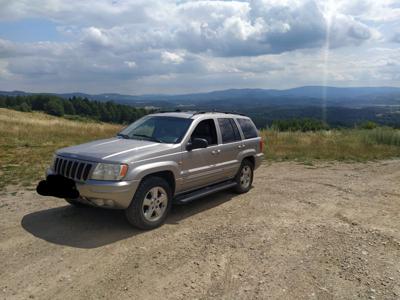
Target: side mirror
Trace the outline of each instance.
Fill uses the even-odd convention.
[[[186,146],[186,150],[189,151],[194,150],[192,149],[206,148],[208,147],[208,143],[206,139],[199,138],[195,138],[189,142]]]

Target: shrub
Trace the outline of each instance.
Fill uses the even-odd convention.
[[[363,123],[358,126],[361,129],[365,129],[369,130],[374,129],[378,127],[378,124],[374,122],[370,121],[367,121]]]

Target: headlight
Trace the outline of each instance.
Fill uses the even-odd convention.
[[[124,164],[111,164],[99,163],[95,168],[91,176],[91,179],[98,180],[111,180],[113,181],[120,180],[125,177],[126,174],[128,169],[128,165]]]

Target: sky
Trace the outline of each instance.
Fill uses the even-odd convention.
[[[93,0],[0,0],[0,90],[22,90],[32,92],[69,92],[143,94],[176,94],[236,88],[265,88],[282,89],[307,85],[352,86],[400,86],[400,0],[257,0],[243,1]]]

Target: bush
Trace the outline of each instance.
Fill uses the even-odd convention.
[[[369,130],[374,129],[378,127],[378,124],[374,122],[370,121],[366,121],[368,122],[365,122],[358,126],[360,129],[364,129]]]
[[[31,110],[31,106],[25,102],[21,104],[16,107],[17,110],[24,112],[30,112]]]
[[[273,121],[271,129],[281,131],[300,131],[304,132],[311,131],[316,131],[329,129],[329,126],[324,122],[320,120],[311,119],[305,118],[307,119],[299,119],[279,120]]]

